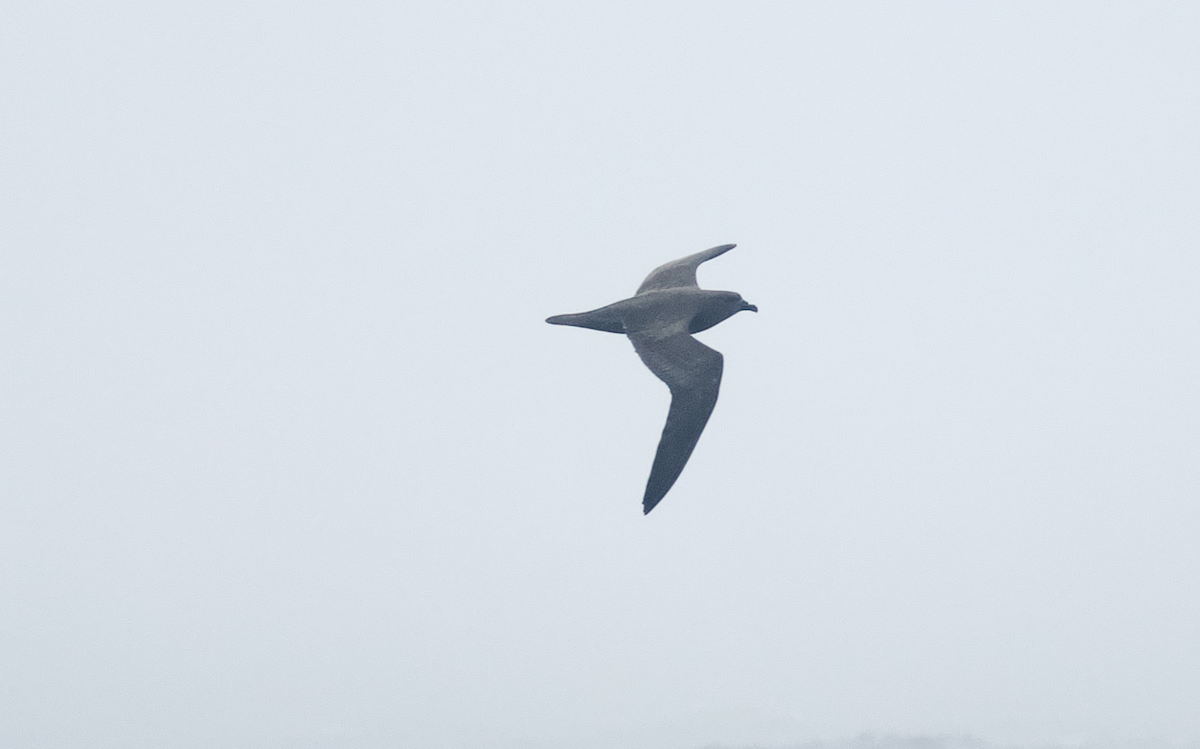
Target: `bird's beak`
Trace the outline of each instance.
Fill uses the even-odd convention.
[[[746,302],[744,302],[741,309],[751,311],[758,313],[758,309],[756,305]]]

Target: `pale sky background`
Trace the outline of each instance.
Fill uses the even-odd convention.
[[[965,732],[1012,743],[1200,735],[1200,5],[1185,2],[993,3],[108,3],[6,3],[0,24],[0,746],[28,749],[690,749],[884,732]],[[639,504],[669,397],[621,337],[542,322],[628,297],[655,265],[727,241],[739,248],[701,268],[703,287],[736,290],[760,307],[700,336],[727,358],[721,400],[688,469],[658,509],[644,518]]]

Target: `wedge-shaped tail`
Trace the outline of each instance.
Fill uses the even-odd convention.
[[[599,309],[581,313],[557,315],[547,318],[546,322],[557,325],[564,325],[580,327],[615,333],[626,333],[620,314],[613,308],[617,305],[609,305]]]

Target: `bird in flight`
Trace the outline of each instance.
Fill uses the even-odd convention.
[[[736,292],[699,289],[696,279],[697,266],[734,248],[735,244],[725,244],[659,266],[644,280],[634,296],[592,311],[554,316],[547,319],[549,324],[574,326],[627,335],[644,364],[670,388],[671,404],[643,499],[644,513],[648,514],[663,498],[678,478],[691,455],[716,403],[723,369],[723,355],[693,338],[692,334],[708,329],[744,310],[757,312],[757,307],[747,302]]]

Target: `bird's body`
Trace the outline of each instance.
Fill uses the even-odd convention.
[[[624,334],[659,329],[683,323],[690,334],[707,330],[743,309],[741,296],[733,292],[703,290],[696,288],[677,288],[646,292],[589,312],[555,316],[547,319],[551,324],[568,325]]]
[[[633,297],[588,312],[555,316],[547,319],[550,324],[575,326],[628,335],[636,351],[650,370],[669,386],[672,396],[671,405],[643,500],[644,512],[648,513],[665,495],[683,470],[716,403],[723,367],[723,356],[690,336],[694,333],[709,329],[742,310],[758,311],[735,292],[703,290],[696,283],[696,268],[702,263],[732,249],[736,245],[722,245],[660,266],[649,275]]]

